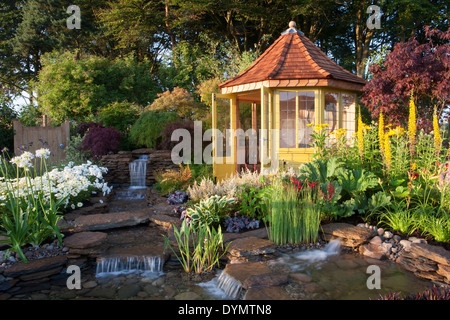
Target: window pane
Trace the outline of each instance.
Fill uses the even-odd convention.
[[[355,131],[356,125],[356,114],[355,99],[354,95],[346,94],[342,94],[343,114],[343,128],[348,130],[347,131],[347,141],[349,141],[353,139]]]
[[[335,131],[338,127],[338,95],[337,93],[325,92],[325,102],[324,119],[324,123],[330,125],[328,126],[330,127],[326,128],[328,134],[333,131]]]
[[[315,118],[315,92],[299,92],[298,95],[299,100],[298,119],[298,148],[306,148],[310,147],[309,140],[313,130],[313,127],[308,127],[307,125],[314,122]]]
[[[295,120],[296,114],[296,92],[280,92],[279,97],[280,95],[280,148],[294,148],[296,140],[295,132],[296,126]]]

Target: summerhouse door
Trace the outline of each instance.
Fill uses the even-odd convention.
[[[236,124],[236,99],[234,95],[222,94],[212,94],[212,121],[213,165],[213,175],[219,181],[235,174],[236,166],[235,137],[234,131]]]

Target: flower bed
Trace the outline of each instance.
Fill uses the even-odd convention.
[[[89,199],[93,193],[101,192],[105,195],[110,193],[111,189],[103,179],[103,175],[108,170],[88,162],[80,165],[69,164],[62,169],[56,168],[48,169],[46,161],[50,155],[50,150],[42,148],[33,153],[27,152],[8,161],[6,156],[2,154],[0,170],[3,177],[0,180],[0,232],[5,238],[1,241],[11,246],[6,253],[10,250],[18,253],[22,261],[28,261],[21,248],[28,245],[38,246],[49,238],[57,237],[61,245],[62,237],[57,224],[61,218],[61,214],[70,208],[73,209],[83,206],[83,202]]]

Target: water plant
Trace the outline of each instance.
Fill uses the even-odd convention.
[[[223,236],[220,225],[217,229],[208,225],[202,225],[195,229],[184,220],[179,230],[174,224],[173,226],[175,239],[176,239],[178,250],[175,250],[169,241],[168,237],[164,235],[165,247],[170,247],[170,248],[182,266],[183,270],[187,273],[194,273],[198,274],[211,271],[215,266],[219,266],[219,261],[222,256],[226,254],[229,244],[224,247]]]
[[[316,242],[318,238],[318,232],[321,219],[321,213],[320,206],[315,202],[318,194],[317,184],[310,185],[303,188],[300,191],[296,185],[290,183],[286,183],[280,178],[274,180],[270,210],[268,218],[270,225],[269,239],[274,242],[280,245],[288,243],[294,244]]]

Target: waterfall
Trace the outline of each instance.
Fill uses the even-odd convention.
[[[233,299],[239,299],[244,291],[240,282],[236,280],[224,272],[222,271],[220,275],[217,280],[217,286],[228,296]]]
[[[143,155],[129,164],[130,178],[130,189],[145,189],[146,187],[146,175],[148,155]]]
[[[143,272],[147,271],[154,272],[162,272],[163,267],[164,263],[164,259],[160,257],[150,256],[138,256],[135,255],[131,256],[121,256],[105,257],[101,257],[97,259],[96,275],[115,273],[126,272],[137,272],[141,271]]]
[[[331,256],[339,254],[341,244],[339,240],[333,240],[328,243],[328,245],[327,243],[323,249],[311,250],[303,252],[300,253],[295,255],[295,258],[298,259],[306,261],[310,263],[313,263],[326,260],[329,256]]]

